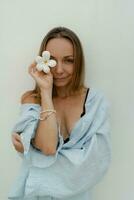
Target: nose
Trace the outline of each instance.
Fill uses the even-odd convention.
[[[60,74],[64,72],[64,70],[61,62],[57,62],[57,64],[55,68],[56,73]]]

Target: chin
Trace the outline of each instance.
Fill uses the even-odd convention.
[[[65,87],[69,85],[71,81],[71,78],[66,78],[68,79],[58,80],[54,79],[53,83],[55,86],[56,87]]]
[[[59,81],[56,82],[55,80],[53,83],[56,87],[65,87],[71,82],[66,81],[68,82],[63,81],[59,82],[61,81],[57,82]]]
[[[59,87],[67,86],[69,84],[61,83],[54,83],[54,86]]]

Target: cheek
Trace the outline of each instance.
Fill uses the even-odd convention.
[[[50,70],[53,75],[55,71],[55,67],[51,68],[50,66]]]
[[[67,69],[68,73],[73,74],[74,70],[74,65],[70,65],[70,67],[69,65]]]
[[[63,66],[63,70],[64,72],[69,74],[73,74],[75,66],[73,64],[71,65]],[[52,67],[54,68],[50,68],[50,70],[52,74],[56,73],[56,67]]]

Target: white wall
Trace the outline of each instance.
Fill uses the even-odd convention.
[[[134,112],[134,93],[133,88],[134,82],[132,78],[134,71],[133,65],[134,49],[133,39],[134,31],[133,21],[134,19],[134,14],[133,10],[134,4],[133,0],[78,0],[59,0],[55,1],[37,0],[22,1],[18,0],[0,0],[0,45],[1,49],[0,70],[0,89],[1,93],[0,114],[0,150],[1,154],[0,159],[0,200],[7,200],[7,195],[10,187],[18,171],[21,161],[11,144],[10,133],[16,118],[19,111],[19,107],[20,95],[25,91],[32,88],[34,84],[32,78],[28,75],[27,70],[28,65],[32,62],[38,52],[41,41],[47,31],[56,26],[67,26],[76,32],[80,38],[83,44],[86,57],[86,81],[103,90],[112,104],[111,114],[112,118],[112,138],[113,158],[109,171],[101,183],[96,186],[94,197],[95,200],[134,200],[134,158],[133,154],[134,140],[134,125],[132,116]]]

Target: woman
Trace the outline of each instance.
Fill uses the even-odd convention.
[[[81,43],[76,34],[68,28],[62,27],[56,27],[48,32],[43,40],[40,48],[39,55],[45,50],[50,52],[51,56],[57,63],[55,67],[51,68],[49,73],[39,72],[36,68],[36,62],[32,63],[29,68],[29,72],[35,81],[36,85],[35,89],[27,92],[21,96],[21,110],[20,117],[13,130],[12,141],[15,148],[23,158],[22,167],[9,195],[9,199],[21,199],[31,200],[44,199],[86,200],[91,199],[92,188],[99,182],[109,168],[111,157],[110,138],[109,115],[108,111],[109,103],[101,92],[91,87],[86,87],[84,83],[84,58]],[[52,111],[49,116],[47,110]]]

